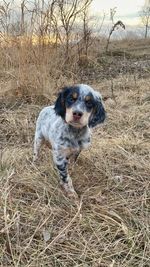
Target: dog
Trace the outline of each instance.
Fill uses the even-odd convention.
[[[104,122],[106,117],[106,113],[102,102],[102,98],[99,92],[96,91],[91,87],[85,84],[73,85],[75,86],[64,87],[58,96],[54,105],[43,108],[38,117],[36,124],[36,128],[34,142],[34,161],[38,159],[39,152],[41,145],[45,142],[51,146],[52,150],[53,160],[59,173],[60,178],[60,182],[63,187],[68,194],[76,194],[70,176],[69,176],[67,168],[69,160],[72,156],[76,160],[80,153],[82,149],[86,148],[90,145],[91,133],[91,128],[93,128],[99,124]]]

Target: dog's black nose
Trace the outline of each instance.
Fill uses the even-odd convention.
[[[74,110],[73,115],[81,117],[83,114],[83,113],[79,111],[75,111]]]
[[[74,120],[78,120],[82,117],[83,113],[79,111],[75,111],[74,110],[73,115]]]

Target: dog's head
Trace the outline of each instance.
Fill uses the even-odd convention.
[[[64,87],[60,93],[59,94],[55,104],[55,110],[56,114],[61,116],[66,122],[74,127],[79,128],[81,128],[87,125],[90,127],[94,127],[104,121],[106,116],[105,117],[105,112],[104,107],[102,103],[101,95],[96,91],[94,91],[90,86],[83,84],[82,84],[70,87]]]

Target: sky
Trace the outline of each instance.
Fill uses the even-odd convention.
[[[111,8],[117,7],[116,11],[117,11],[115,16],[116,18],[121,20],[125,23],[132,26],[136,25],[140,23],[140,20],[138,16],[138,12],[139,12],[146,1],[144,0],[93,0],[93,2],[91,8],[92,8],[91,12],[98,16],[104,12],[108,15],[108,17],[109,19],[110,9]]]
[[[117,11],[115,16],[116,20],[121,20],[125,23],[129,25],[134,26],[141,23],[138,15],[138,13],[143,5],[145,5],[143,4],[150,1],[150,0],[93,0],[91,6],[91,13],[97,17],[103,16],[104,11],[107,16],[107,20],[106,18],[105,21],[109,20],[110,14],[110,8],[112,8],[117,7],[116,11]],[[15,2],[19,4],[23,0],[14,0]]]

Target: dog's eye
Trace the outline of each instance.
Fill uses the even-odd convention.
[[[72,103],[76,101],[77,99],[77,93],[73,93],[70,97],[70,100]]]
[[[91,100],[93,100],[91,95],[87,95],[85,98],[85,103],[88,108],[92,108],[93,104],[93,101]]]
[[[76,99],[72,97],[70,97],[70,102],[73,103],[77,100]]]
[[[85,102],[87,107],[90,108],[92,108],[93,104],[91,100],[86,100]]]

